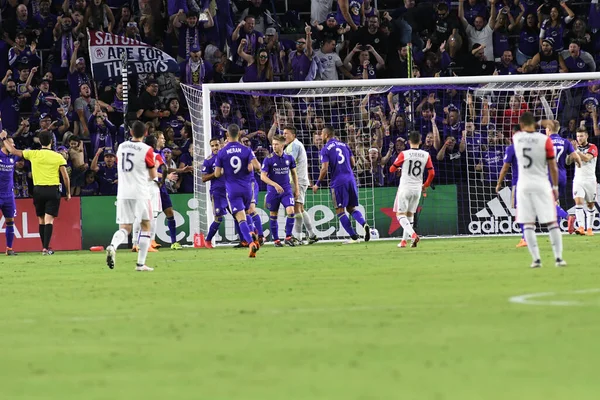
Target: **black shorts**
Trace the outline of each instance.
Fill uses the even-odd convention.
[[[47,214],[57,218],[59,210],[61,197],[60,186],[34,186],[33,195],[33,200],[37,216],[42,217]]]

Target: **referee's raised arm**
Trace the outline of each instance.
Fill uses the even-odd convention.
[[[0,134],[0,140],[4,141],[9,152],[30,161],[32,169],[32,176],[34,185],[33,192],[33,200],[39,225],[39,232],[43,248],[42,253],[46,255],[54,254],[50,247],[50,243],[53,231],[53,223],[58,214],[61,196],[60,175],[62,175],[66,191],[66,200],[70,200],[70,180],[66,168],[67,163],[61,154],[55,152],[51,149],[53,137],[51,130],[39,133],[40,144],[43,146],[41,150],[17,150],[10,141],[5,141],[7,133],[3,130]]]

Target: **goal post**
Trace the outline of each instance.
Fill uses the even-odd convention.
[[[194,193],[199,213],[198,226],[192,227],[192,232],[206,232],[214,218],[208,185],[201,181],[202,162],[211,154],[209,140],[214,136],[222,136],[229,123],[238,123],[252,144],[260,161],[268,155],[268,131],[280,132],[286,124],[298,128],[298,137],[305,145],[309,159],[309,173],[312,184],[318,163],[319,138],[314,134],[324,125],[333,125],[337,132],[351,147],[357,161],[356,179],[359,184],[360,206],[370,225],[378,229],[381,237],[398,237],[402,232],[391,211],[398,179],[387,171],[397,152],[409,146],[406,139],[409,130],[420,130],[425,144],[436,149],[431,151],[437,171],[433,189],[422,199],[418,212],[420,233],[427,235],[447,235],[516,233],[512,228],[506,232],[494,226],[512,223],[513,208],[510,203],[510,193],[503,189],[497,196],[492,176],[483,177],[491,163],[488,151],[503,152],[511,133],[504,126],[512,127],[512,114],[504,115],[518,97],[540,118],[554,117],[565,127],[582,97],[591,83],[600,80],[600,73],[560,74],[401,79],[204,84],[200,88],[181,84],[190,111],[193,133],[195,184]],[[347,237],[334,215],[328,189],[322,189],[315,195],[309,195],[307,206],[321,238],[334,240]],[[215,240],[220,243],[234,241],[236,236],[232,219],[227,215]],[[268,212],[262,203],[265,188],[263,184],[257,208],[268,235]],[[500,126],[505,140],[486,141],[492,125]],[[476,124],[476,133],[485,143],[463,138],[463,130]],[[427,122],[428,110],[435,114],[438,136],[433,135],[431,124]],[[454,151],[462,158],[460,167],[454,168]],[[444,144],[450,136],[454,138],[456,149]],[[442,146],[445,152],[441,159],[437,160]],[[472,222],[480,222],[479,228],[473,226]]]

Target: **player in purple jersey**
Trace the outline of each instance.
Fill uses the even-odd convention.
[[[216,161],[214,174],[216,178],[224,176],[226,190],[232,214],[238,222],[240,234],[242,238],[249,246],[249,257],[254,258],[260,247],[258,240],[258,235],[250,231],[249,224],[250,216],[245,213],[249,211],[253,198],[253,194],[251,178],[254,170],[260,168],[260,165],[256,159],[251,149],[250,149],[239,142],[240,130],[239,126],[235,124],[230,124],[227,129],[227,135],[228,143],[218,152]]]
[[[558,133],[561,127],[559,121],[553,120],[544,120],[540,123],[543,128],[544,126],[546,135],[549,136],[553,144],[558,168],[558,173],[559,199],[565,195],[567,179],[566,166],[574,162],[579,167],[581,167],[581,160],[570,141],[560,136]],[[559,220],[564,219],[569,217],[568,213],[559,205],[559,200],[557,200],[556,210]]]
[[[218,231],[224,215],[226,215],[228,206],[224,177],[216,178],[214,173],[217,156],[222,144],[218,138],[212,138],[210,141],[211,155],[204,160],[202,171],[202,181],[206,182],[210,181],[210,192],[213,209],[214,220],[211,225],[205,242],[205,248],[213,249],[212,240],[215,235]]]
[[[358,190],[353,170],[355,163],[355,159],[348,145],[338,140],[335,136],[335,132],[333,128],[328,126],[322,129],[321,135],[322,139],[325,144],[320,153],[321,163],[322,164],[319,176],[313,187],[313,192],[316,193],[320,186],[321,181],[326,177],[329,171],[330,187],[332,198],[336,212],[341,224],[351,237],[345,244],[352,244],[358,242],[359,236],[353,228],[349,218],[346,212],[350,213],[355,220],[364,227],[365,233],[364,239],[368,242],[370,239],[370,228],[360,211],[355,208],[359,205],[358,198]]]
[[[12,141],[12,138],[1,139],[0,158],[0,209],[6,222],[6,228],[5,232],[6,238],[6,246],[5,255],[12,256],[16,255],[12,247],[14,238],[14,217],[16,217],[16,210],[15,199],[13,189],[13,179],[16,160],[16,156],[10,154],[5,144],[5,141]]]
[[[265,200],[265,206],[270,210],[270,227],[275,247],[284,247],[279,239],[277,218],[280,205],[284,206],[287,216],[285,227],[285,244],[289,246],[295,246],[292,235],[292,231],[295,221],[295,214],[294,209],[295,199],[299,194],[298,177],[296,171],[296,164],[294,158],[288,154],[284,154],[285,137],[278,135],[273,138],[273,153],[263,160],[261,172],[261,180],[268,185]],[[290,174],[293,182],[293,188],[290,182]]]
[[[255,232],[258,236],[260,245],[264,244],[264,234],[262,225],[262,221],[260,215],[256,211],[256,205],[258,202],[259,185],[253,171],[252,176],[252,183],[253,197],[248,214],[252,218],[249,221],[249,226],[250,230]],[[251,141],[247,138],[241,139],[241,143],[245,146],[251,149],[252,147]]]
[[[517,159],[513,143],[506,148],[504,159],[504,163],[499,175],[498,181],[496,187],[496,193],[500,192],[504,179],[510,168],[512,173],[511,176],[512,198],[512,208],[516,210],[516,200],[517,198],[516,191],[518,179],[518,170]],[[518,248],[523,247],[527,247],[527,243],[524,236],[524,224],[519,224],[522,234],[520,241],[516,246]]]

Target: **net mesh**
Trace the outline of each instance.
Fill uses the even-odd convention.
[[[203,103],[202,88],[183,86],[193,124],[195,161],[199,166],[210,152],[208,141],[215,136],[222,137],[230,123],[239,124],[252,144],[258,159],[262,160],[270,151],[269,135],[280,133],[285,125],[294,125],[307,151],[310,182],[315,183],[320,168],[319,151],[323,144],[318,133],[324,125],[332,125],[341,139],[350,145],[356,159],[356,178],[359,185],[360,207],[370,225],[377,228],[380,237],[399,237],[403,233],[392,210],[400,175],[390,173],[389,168],[399,153],[408,148],[408,133],[413,130],[421,132],[422,148],[430,152],[436,171],[433,188],[420,201],[415,223],[419,234],[428,236],[441,235],[519,233],[514,223],[509,175],[500,193],[495,193],[496,182],[503,160],[503,156],[520,114],[526,110],[533,112],[538,119],[558,119],[562,125],[561,135],[573,139],[576,127],[583,123],[593,133],[592,115],[600,99],[600,86],[595,82],[561,81],[511,82],[508,76],[505,82],[480,85],[458,85],[450,84],[365,87],[350,81],[347,87],[336,88],[265,90],[258,92],[210,90],[210,102]],[[313,219],[318,236],[323,239],[339,239],[347,235],[336,219],[328,190],[322,189],[315,195],[307,194],[306,207]],[[200,182],[200,168],[196,168],[195,196],[198,201],[201,218],[198,230],[204,232],[212,221],[212,210],[206,184]],[[216,241],[233,241],[237,239],[232,218],[228,215],[217,236]],[[261,191],[257,206],[262,221],[267,229],[268,213],[263,202],[265,187],[257,176]],[[569,187],[561,202],[567,210],[572,204]],[[203,104],[210,104],[210,112],[203,112]],[[204,123],[203,115],[210,115],[210,123]]]

